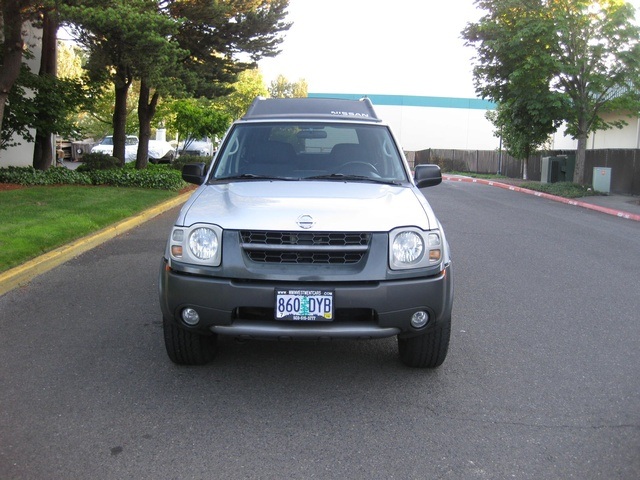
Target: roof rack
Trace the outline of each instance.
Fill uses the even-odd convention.
[[[242,120],[298,118],[309,119],[334,119],[360,121],[380,122],[381,120],[376,114],[370,99],[365,97],[359,100],[351,100],[327,98],[271,98],[257,97],[252,103]]]

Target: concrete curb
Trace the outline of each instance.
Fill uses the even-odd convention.
[[[193,192],[188,192],[146,210],[139,214],[105,228],[93,234],[83,237],[31,260],[21,265],[0,274],[0,296],[18,287],[26,284],[34,278],[75,257],[99,245],[140,225],[166,211],[182,204],[190,197]]]
[[[565,198],[512,185],[489,180],[455,176],[443,175],[443,180],[460,182],[477,183],[492,186],[532,195],[566,204],[580,207],[634,221],[640,221],[640,215],[628,212],[592,204],[578,200]]]

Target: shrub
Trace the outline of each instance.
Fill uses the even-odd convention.
[[[82,160],[83,164],[79,166],[76,170],[82,172],[86,172],[98,170],[108,170],[118,168],[120,167],[120,163],[117,158],[104,153],[89,153],[84,155]]]
[[[68,184],[75,185],[101,185],[123,187],[132,187],[178,191],[187,185],[182,179],[180,172],[167,166],[152,166],[143,170],[137,170],[132,166],[127,165],[123,168],[114,168],[106,170],[95,170],[84,172],[62,168],[50,168],[45,171],[37,170],[32,167],[9,167],[0,169],[0,183],[13,183],[27,186]]]
[[[65,168],[51,168],[44,171],[35,169],[30,166],[28,167],[9,167],[0,169],[0,183],[12,183],[29,186],[42,185],[58,185],[62,184],[81,185],[87,185],[92,183],[86,174]]]
[[[521,183],[521,187],[550,194],[567,198],[578,198],[586,196],[598,195],[598,193],[594,191],[589,187],[569,182],[546,183],[532,182]]]
[[[88,173],[94,185],[108,185],[122,187],[135,187],[178,191],[185,186],[185,182],[181,179],[181,173],[168,167],[154,168],[149,168],[142,170],[137,170],[134,168],[126,167],[121,169],[105,170],[98,170]]]

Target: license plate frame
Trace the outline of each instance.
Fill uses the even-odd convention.
[[[285,321],[314,322],[322,321],[326,322],[333,321],[335,312],[334,291],[329,289],[284,288],[286,289],[275,289],[274,302],[274,316],[276,320]]]

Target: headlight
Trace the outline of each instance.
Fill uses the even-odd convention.
[[[433,231],[429,232],[413,227],[407,227],[394,230],[390,234],[389,239],[390,243],[389,248],[389,261],[391,269],[397,270],[415,268],[422,268],[436,265],[441,262],[442,254],[442,241],[439,231]]]
[[[400,264],[415,264],[421,259],[424,249],[424,244],[422,238],[415,232],[408,231],[398,234],[394,239],[392,247],[393,251],[393,257],[396,262]]]
[[[201,224],[188,227],[174,227],[169,242],[169,254],[171,258],[185,263],[189,263],[213,266],[220,266],[221,256],[221,247],[222,229],[215,225],[204,225]]]
[[[213,257],[216,253],[218,249],[218,239],[214,231],[208,228],[202,227],[194,230],[189,236],[189,248],[192,254],[197,258],[201,260],[207,260]]]

